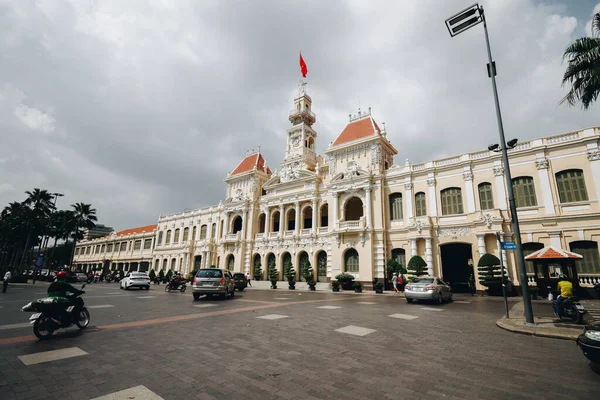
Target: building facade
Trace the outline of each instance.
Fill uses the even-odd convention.
[[[156,226],[132,229],[129,237],[121,232],[110,236],[78,243],[74,264],[84,268],[100,264],[110,268],[171,269],[186,273],[194,269],[214,265],[236,271],[253,273],[253,266],[260,263],[266,278],[268,266],[274,265],[281,275],[285,263],[290,260],[298,273],[309,262],[318,281],[327,281],[344,271],[369,286],[374,278],[384,278],[386,260],[393,258],[405,265],[411,256],[419,255],[427,262],[430,273],[441,277],[457,288],[467,282],[471,268],[485,252],[500,256],[496,232],[505,240],[513,240],[501,154],[487,150],[417,164],[393,162],[397,151],[387,138],[385,126],[380,128],[368,111],[349,116],[349,123],[321,156],[314,150],[318,135],[313,126],[317,118],[312,110],[312,100],[302,84],[294,101],[283,160],[278,170],[271,171],[259,150],[252,150],[225,179],[226,189],[225,199],[215,206],[159,217]],[[521,223],[521,242],[526,255],[549,244],[582,254],[584,259],[579,266],[581,284],[587,285],[600,280],[600,257],[598,251],[600,236],[600,127],[591,128],[518,143],[509,153],[518,215]],[[521,284],[513,252],[502,251],[510,277],[515,285]],[[531,282],[534,269],[528,264]],[[119,242],[119,253],[114,253]]]

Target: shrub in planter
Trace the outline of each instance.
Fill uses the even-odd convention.
[[[258,262],[254,265],[253,272],[253,278],[258,281],[262,279],[263,272],[261,267],[262,267],[260,262]]]
[[[161,283],[162,281],[163,283],[165,276],[164,271],[161,269],[159,272],[158,276]]]
[[[358,281],[353,283],[352,287],[356,293],[362,293],[363,285],[359,282]]]
[[[417,276],[427,275],[427,264],[423,259],[423,258],[417,255],[416,255],[412,257],[411,258],[408,263],[408,270],[411,274],[411,275]]]
[[[156,274],[154,270],[150,270],[149,275],[150,280],[153,281],[156,276]]]
[[[378,293],[383,293],[383,287],[384,287],[383,283],[379,282],[376,282],[374,285],[375,292]]]
[[[269,277],[271,284],[271,288],[273,289],[277,289],[278,273],[278,271],[276,269],[275,264],[271,264],[269,267]]]
[[[284,274],[285,280],[286,278],[288,282],[288,286],[290,290],[294,290],[295,288],[296,279],[295,276],[296,272],[293,266],[290,261],[287,261],[285,265],[284,266]]]
[[[501,264],[499,259],[494,254],[486,253],[481,256],[478,262],[479,283],[488,288],[488,293],[491,295],[498,295],[502,293],[502,287]]]
[[[350,274],[346,273],[340,273],[342,274],[338,274],[335,278],[340,284],[343,290],[351,290],[352,288],[352,284],[354,280],[354,276]]]
[[[315,291],[316,289],[316,281],[314,281],[314,279],[307,281],[309,288],[310,291]]]
[[[340,290],[340,283],[337,281],[333,281],[331,284],[333,293],[334,292],[339,292]]]

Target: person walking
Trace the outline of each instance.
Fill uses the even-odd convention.
[[[251,287],[252,287],[251,282],[251,278],[249,272],[246,272],[246,277],[248,286]]]
[[[398,273],[394,271],[392,279],[393,289],[394,293],[399,293],[398,286]]]
[[[3,281],[3,287],[2,292],[5,293],[6,293],[8,285],[12,277],[11,268],[12,267],[9,267],[4,276]]]
[[[474,296],[476,292],[476,286],[474,274],[472,271],[469,277],[468,282],[468,283],[471,294],[471,296]]]

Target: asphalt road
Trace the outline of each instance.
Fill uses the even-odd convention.
[[[58,332],[50,341],[36,341],[27,322],[29,314],[19,310],[27,302],[44,294],[47,285],[39,283],[34,286],[10,287],[8,293],[0,295],[0,398],[8,399],[90,399],[125,390],[114,398],[216,399],[401,398],[421,399],[441,398],[524,399],[566,397],[573,399],[600,399],[600,375],[593,372],[574,342],[521,335],[500,330],[494,323],[505,312],[503,303],[494,299],[455,296],[456,302],[439,306],[431,304],[407,304],[402,298],[370,294],[296,292],[285,289],[236,292],[234,299],[210,299],[194,302],[191,293],[164,292],[164,285],[152,286],[150,290],[120,291],[117,284],[95,284],[87,286],[84,298],[90,310],[92,321],[89,328],[81,332],[74,328]]]

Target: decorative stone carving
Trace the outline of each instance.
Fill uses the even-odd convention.
[[[595,149],[591,150],[588,150],[587,155],[588,160],[591,161],[599,161],[600,159],[600,149]]]
[[[371,146],[371,163],[374,164],[379,164],[381,161],[381,145],[380,143],[376,143]]]
[[[420,235],[422,231],[425,226],[425,225],[421,220],[417,220],[414,225],[414,226],[417,230]]]
[[[413,184],[411,183],[405,183],[404,186],[406,191],[411,191],[413,187]]]
[[[237,201],[242,201],[244,198],[242,189],[237,189],[235,193],[234,199],[232,200]]]
[[[344,178],[348,178],[358,176],[358,168],[359,170],[357,163],[353,161],[347,163],[347,172],[344,177]]]
[[[363,247],[364,247],[366,239],[366,234],[363,230],[363,232],[360,232],[359,237],[360,237],[360,241]]]
[[[487,213],[482,216],[482,221],[486,224],[488,228],[491,228],[493,222],[493,218],[491,214]]]
[[[435,178],[430,178],[432,179],[428,179],[427,182],[428,186],[432,187],[436,185],[436,181]]]
[[[536,167],[538,170],[547,169],[548,169],[549,164],[548,159],[544,158],[542,159],[536,160]]]
[[[449,236],[455,239],[460,236],[464,236],[472,234],[471,233],[471,228],[469,227],[461,227],[459,228],[438,228],[438,236],[441,237],[445,236]]]
[[[467,172],[463,172],[463,177],[464,181],[472,181],[473,179],[473,173],[470,171],[465,171]]]
[[[298,171],[294,170],[292,166],[288,165],[287,167],[283,168],[280,174],[280,178],[283,183],[289,182],[300,178],[300,175]]]
[[[495,177],[496,176],[500,176],[504,175],[504,167],[500,166],[495,166],[493,169]]]

